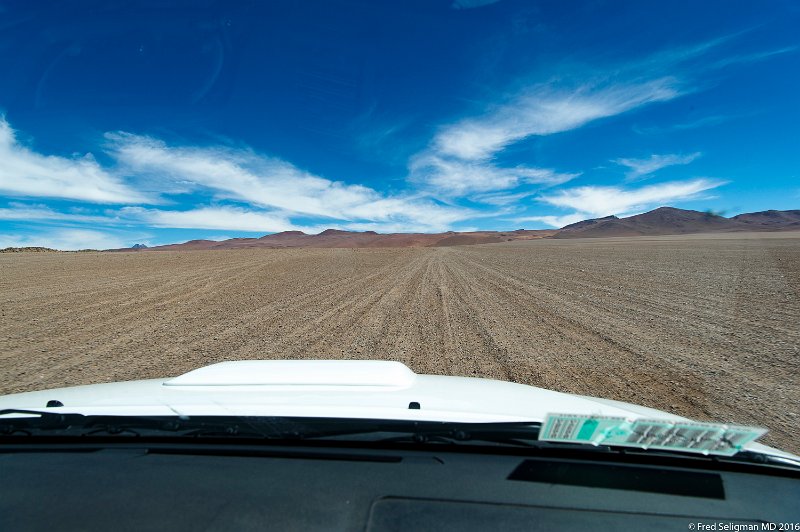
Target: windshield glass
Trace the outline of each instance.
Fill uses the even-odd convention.
[[[75,2],[0,2],[0,395],[81,385],[175,377],[217,362],[253,360],[380,360],[401,362],[417,374],[488,378],[609,400],[581,410],[620,417],[620,401],[694,420],[768,428],[761,442],[799,454],[800,388],[800,148],[800,8],[793,2],[517,1],[513,0],[100,2]],[[486,400],[501,393],[485,386],[472,404],[469,390],[397,373],[404,383],[425,382],[426,398],[401,396],[402,415],[431,415],[431,402],[451,400],[447,407],[522,420],[525,404]],[[131,386],[73,395],[3,400],[1,408],[77,408],[106,401],[109,416],[129,405],[158,404],[181,411],[168,394]],[[353,408],[373,406],[367,394],[344,406],[332,388],[402,385],[359,380],[325,371],[313,375],[324,392],[285,399],[279,408],[301,402],[311,415],[346,417]],[[234,409],[214,386],[193,390],[194,403]],[[561,395],[535,403],[536,412],[570,414]],[[299,385],[312,374],[298,370],[289,380],[258,385]]]

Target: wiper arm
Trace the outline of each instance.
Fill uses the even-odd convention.
[[[732,459],[735,460],[755,464],[763,464],[800,469],[800,460],[795,459],[782,456],[777,456],[749,451],[742,451],[733,456]]]
[[[504,445],[522,447],[537,447],[542,443],[537,441],[540,424],[536,423],[435,423],[399,422],[397,423],[378,423],[373,426],[357,426],[349,430],[340,430],[307,434],[302,439],[320,439],[342,441],[349,441],[353,440],[379,443],[440,444],[458,445],[463,444],[481,444]]]

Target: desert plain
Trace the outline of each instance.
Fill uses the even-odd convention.
[[[172,376],[218,361],[246,359],[381,359],[401,361],[417,372],[502,379],[557,390],[633,402],[697,419],[760,425],[771,430],[762,441],[799,454],[800,450],[800,232],[548,240],[544,239],[456,247],[329,249],[247,249],[129,253],[0,253],[0,394],[93,383]]]

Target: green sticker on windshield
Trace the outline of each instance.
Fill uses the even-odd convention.
[[[744,446],[766,433],[766,429],[755,427],[686,421],[636,419],[630,420],[620,417],[574,415],[570,414],[551,414],[546,418],[538,440],[558,442],[585,443],[596,445],[622,446],[649,449],[668,450],[730,456],[742,450]]]
[[[540,440],[568,442],[593,443],[604,438],[607,433],[626,421],[624,418],[617,417],[597,416],[593,417],[567,414],[549,415],[539,436]]]

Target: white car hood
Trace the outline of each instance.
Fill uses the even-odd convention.
[[[47,408],[48,411],[89,415],[140,415],[320,417],[465,422],[541,422],[551,413],[680,420],[685,418],[650,408],[611,400],[563,393],[525,385],[487,379],[415,374],[402,363],[385,361],[239,361],[214,364],[174,378],[108,383],[23,393],[0,396],[0,409],[43,410],[49,401],[59,401],[63,406]],[[747,450],[791,458],[796,456],[756,443],[750,443]]]

